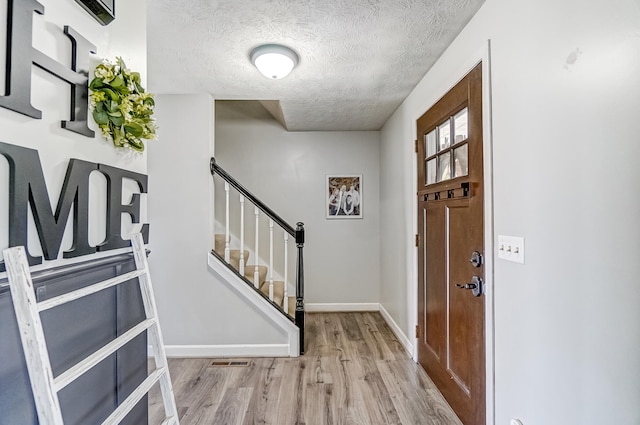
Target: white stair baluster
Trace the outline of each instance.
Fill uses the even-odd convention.
[[[273,239],[274,223],[271,218],[269,223],[270,233],[270,237],[269,268],[269,298],[272,302],[274,299],[274,291],[273,268]]]
[[[258,268],[259,254],[259,211],[258,207],[255,207],[255,255],[254,278],[254,286],[258,289],[260,284],[259,279],[259,272]]]
[[[225,245],[224,256],[225,262],[230,263],[230,226],[229,217],[230,191],[230,187],[229,183],[225,182],[225,209],[226,213],[225,222]]]
[[[245,198],[241,193],[240,198],[240,220],[241,224],[240,233],[240,250],[239,269],[240,276],[244,276],[245,263],[244,252],[244,214],[245,202]]]
[[[288,314],[288,258],[288,246],[289,234],[284,230],[284,294],[283,307],[284,311]]]

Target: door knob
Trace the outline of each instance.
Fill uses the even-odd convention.
[[[457,288],[471,290],[473,295],[476,297],[480,297],[484,293],[484,289],[483,280],[477,276],[472,276],[472,283],[460,284],[456,284]]]

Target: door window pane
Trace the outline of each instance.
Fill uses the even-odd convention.
[[[454,165],[455,163],[454,172],[454,176],[457,177],[464,176],[468,174],[468,145],[464,144],[463,146],[459,147],[454,150]]]
[[[451,177],[450,163],[451,151],[445,153],[438,156],[438,167],[437,180],[438,182],[450,179]]]
[[[468,138],[468,109],[467,107],[454,116],[454,144],[462,141]]]
[[[465,107],[444,121],[429,133],[423,135],[425,151],[425,184],[429,185],[435,183],[446,181],[455,178],[469,175],[468,141],[469,134],[469,109]]]
[[[450,137],[451,133],[450,126],[450,120],[448,120],[442,124],[438,128],[439,142],[438,151],[445,149],[450,146]]]
[[[436,152],[436,131],[435,129],[429,133],[425,136],[426,150],[426,156],[429,157],[435,154]]]
[[[437,159],[435,158],[426,162],[426,184],[436,183],[437,169]]]

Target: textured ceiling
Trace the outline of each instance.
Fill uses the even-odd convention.
[[[485,0],[154,0],[149,2],[148,41],[149,89],[157,93],[210,93],[217,99],[278,100],[288,129],[293,131],[310,130],[378,130],[424,75]],[[250,63],[249,54],[254,47],[266,43],[279,43],[290,47],[300,55],[300,63],[288,77],[280,80],[270,80],[262,76]]]

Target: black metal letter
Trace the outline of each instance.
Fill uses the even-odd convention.
[[[121,234],[122,222],[122,213],[129,214],[133,223],[139,223],[140,205],[140,194],[133,194],[130,204],[122,204],[122,190],[124,178],[131,179],[137,183],[141,193],[147,193],[147,176],[127,170],[109,166],[102,164],[98,164],[98,170],[107,178],[107,232],[106,239],[98,247],[98,251],[104,251],[121,248],[130,247],[130,241],[123,239]],[[141,230],[145,243],[148,243],[149,228],[149,224],[144,224]]]
[[[88,233],[89,227],[89,215],[88,211],[89,197],[89,178],[91,172],[98,169],[98,164],[84,161],[77,159],[70,159],[65,178],[61,191],[55,215],[57,224],[65,226],[68,218],[71,202],[74,206],[73,237],[73,245],[70,250],[63,252],[63,258],[72,258],[95,253],[98,248],[90,246]],[[64,226],[62,229],[64,233]]]
[[[70,120],[61,122],[62,128],[93,138],[95,133],[89,129],[87,122],[88,106],[89,55],[96,52],[96,47],[70,27],[65,26],[64,32],[70,40],[72,52],[70,69],[32,47],[33,12],[44,14],[44,7],[36,0],[8,0],[7,50],[5,96],[0,96],[0,106],[37,119],[42,118],[42,112],[34,108],[31,104],[32,63],[40,68],[70,84],[71,90]]]
[[[37,119],[42,118],[42,113],[31,105],[31,69],[33,58],[32,51],[34,50],[32,46],[33,13],[44,14],[44,7],[36,0],[21,0],[16,3],[14,0],[8,0],[7,34],[5,96],[0,96],[0,106]]]
[[[10,169],[9,194],[9,246],[27,246],[28,208],[30,204],[42,250],[45,259],[52,260],[57,258],[71,208],[71,204],[75,204],[74,215],[74,229],[73,234],[74,246],[63,255],[67,258],[93,253],[96,249],[90,246],[88,240],[88,194],[89,174],[97,168],[97,164],[71,159],[54,216],[50,201],[37,150],[21,147],[0,142],[0,154],[8,160]],[[42,263],[42,257],[31,256],[27,251],[27,256],[30,265]],[[4,261],[0,265],[0,270],[4,271]]]
[[[71,69],[85,78],[80,82],[70,82],[71,86],[71,96],[70,117],[70,121],[61,121],[62,128],[90,137],[95,135],[94,131],[89,129],[87,120],[88,114],[88,85],[90,65],[89,60],[90,53],[96,53],[96,47],[69,26],[65,26],[64,31],[71,41],[72,47],[72,60]],[[78,53],[83,53],[80,57]]]

